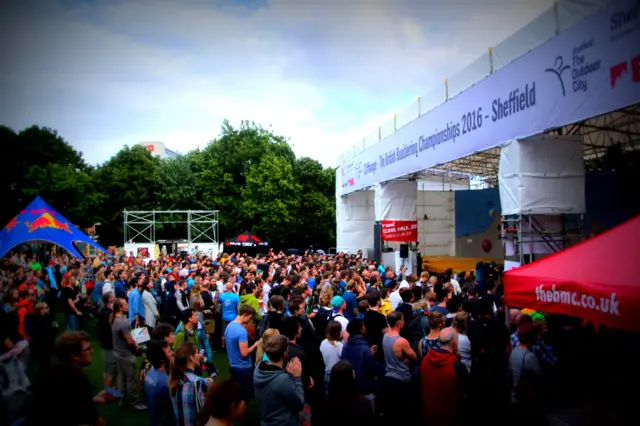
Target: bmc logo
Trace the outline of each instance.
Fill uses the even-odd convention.
[[[628,63],[626,61],[615,65],[610,68],[610,77],[611,87],[614,88],[617,82],[623,75],[628,73],[629,69]],[[630,60],[631,76],[633,82],[637,83],[640,82],[640,55]]]

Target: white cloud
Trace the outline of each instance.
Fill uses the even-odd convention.
[[[217,136],[222,119],[227,118],[233,123],[245,119],[272,126],[278,132],[290,138],[297,154],[309,156],[331,166],[340,151],[359,142],[383,119],[387,121],[406,104],[425,93],[551,5],[548,0],[480,0],[472,1],[398,0],[327,1],[271,0],[263,7],[248,8],[225,2],[215,4],[202,0],[166,1],[112,1],[75,3],[63,1],[24,5],[0,18],[0,45],[5,57],[13,58],[0,80],[0,88],[13,101],[0,106],[0,119],[17,129],[34,123],[55,128],[93,162],[102,162],[124,145],[144,140],[164,140],[169,148],[185,151]]]

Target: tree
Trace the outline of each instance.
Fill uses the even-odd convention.
[[[219,218],[220,242],[249,229],[278,248],[303,247],[313,244],[326,248],[335,245],[335,172],[308,158],[297,159],[286,139],[251,122],[243,121],[236,129],[224,120],[220,137],[207,145],[203,151],[196,150],[175,158],[161,159],[153,156],[143,146],[125,147],[112,158],[95,168],[86,164],[81,154],[53,130],[34,126],[17,133],[9,128],[0,126],[0,147],[6,155],[0,156],[0,195],[3,201],[0,217],[6,224],[38,194],[71,221],[82,227],[100,222],[99,232],[101,245],[122,244],[123,228],[123,210],[220,210]],[[184,226],[158,224],[157,235],[165,238],[184,237]]]
[[[159,182],[162,189],[158,195],[158,201],[164,210],[183,210],[194,209],[199,205],[197,188],[198,182],[198,162],[201,155],[200,151],[193,151],[193,152],[173,158],[168,158],[161,161],[159,167]]]
[[[307,247],[311,245],[318,245],[326,249],[335,245],[335,231],[336,227],[335,216],[335,171],[329,168],[324,169],[320,163],[315,160],[306,157],[302,157],[295,162],[294,173],[294,178],[300,186],[300,204],[297,210],[298,222],[294,242],[301,247]]]
[[[92,177],[94,170],[86,164],[81,154],[76,150],[53,130],[34,126],[28,128],[17,134],[12,130],[3,126],[0,130],[0,148],[4,154],[0,158],[0,178],[3,183],[0,187],[0,196],[2,200],[1,220],[6,223],[38,195],[69,219],[73,223],[81,227],[93,224],[96,217],[95,210],[99,205],[102,195],[94,189]]]
[[[246,176],[246,184],[242,191],[242,211],[247,219],[254,225],[250,228],[253,233],[266,237],[272,245],[281,246],[287,243],[297,227],[298,211],[301,187],[295,180],[292,166],[285,158],[269,152],[262,159],[260,163],[252,164]]]
[[[253,222],[242,210],[243,204],[242,191],[247,182],[247,175],[253,166],[261,163],[267,155],[272,154],[291,165],[295,160],[295,155],[284,138],[276,135],[253,123],[243,121],[238,129],[233,128],[226,119],[223,123],[220,138],[209,143],[203,152],[203,165],[199,175],[199,190],[202,194],[202,205],[209,209],[220,209],[219,215],[221,239],[230,238],[252,227]]]
[[[106,244],[121,244],[123,232],[123,209],[135,211],[160,209],[159,198],[162,188],[160,184],[160,160],[152,155],[143,146],[125,147],[113,157],[98,168],[94,176],[94,181],[97,189],[106,195],[105,199],[97,213],[100,218],[101,225],[100,229],[101,243]]]

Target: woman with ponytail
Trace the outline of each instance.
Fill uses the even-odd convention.
[[[444,326],[445,318],[443,313],[437,311],[433,311],[428,314],[429,320],[430,331],[421,341],[419,347],[419,359],[422,359],[426,355],[429,350],[438,348],[440,347],[439,340],[439,336],[440,332]]]
[[[169,388],[177,424],[179,426],[195,426],[197,423],[198,414],[201,410],[205,401],[205,395],[213,381],[212,379],[204,379],[196,375],[194,371],[199,362],[199,356],[196,346],[191,342],[186,341],[177,348],[171,368],[169,379]]]

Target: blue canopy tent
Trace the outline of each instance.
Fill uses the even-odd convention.
[[[0,231],[0,258],[4,257],[13,247],[32,241],[43,241],[61,246],[76,258],[83,258],[76,248],[73,243],[77,241],[92,245],[108,254],[108,252],[46,203],[43,199],[38,196]]]

